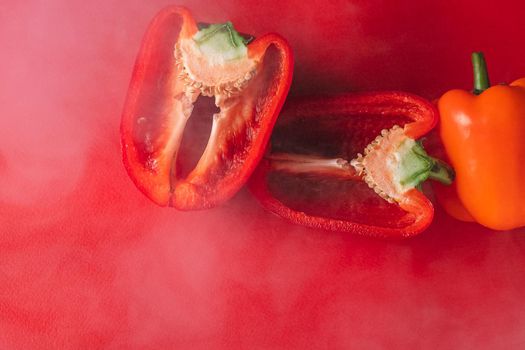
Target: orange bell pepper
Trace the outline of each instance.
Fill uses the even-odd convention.
[[[452,90],[444,94],[437,103],[441,117],[440,135],[446,152],[456,172],[456,193],[450,188],[438,189],[438,198],[447,212],[460,220],[474,220],[484,226],[497,230],[506,230],[525,226],[525,183],[524,179],[525,169],[525,77],[507,85],[490,86],[485,62],[482,53],[473,53],[472,58],[474,70],[474,91]]]

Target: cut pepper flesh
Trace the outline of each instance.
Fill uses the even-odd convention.
[[[124,161],[129,174],[137,186],[158,205],[170,205],[183,210],[208,208],[223,202],[235,194],[244,183],[261,157],[278,113],[284,101],[291,82],[292,59],[289,47],[282,38],[274,34],[265,35],[246,46],[246,40],[236,32],[230,22],[213,25],[200,29],[186,9],[178,7],[170,7],[160,13],[153,21],[147,33],[136,64],[125,107],[121,126]],[[209,118],[206,113],[213,114],[210,133],[202,154],[192,169],[188,172],[188,155],[184,154],[186,147],[181,147],[183,140],[194,136],[188,128],[190,118]],[[198,109],[203,116],[194,114],[194,106],[200,102],[201,96],[213,97],[216,108]]]
[[[419,144],[413,140],[431,129],[435,122],[436,115],[434,107],[429,103],[412,95],[401,93],[383,93],[379,94],[357,94],[326,98],[312,98],[293,101],[287,104],[277,124],[272,137],[271,148],[250,182],[250,188],[266,208],[298,224],[332,230],[352,232],[367,235],[389,237],[406,237],[422,231],[431,221],[433,210],[429,200],[415,187],[435,171],[435,162],[424,153],[420,154]]]

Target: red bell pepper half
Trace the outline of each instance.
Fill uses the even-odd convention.
[[[168,7],[160,12],[153,20],[146,33],[135,65],[123,113],[121,127],[121,140],[125,167],[137,187],[154,202],[162,206],[168,205],[184,210],[210,208],[232,197],[250,176],[262,156],[274,124],[291,84],[293,60],[291,51],[285,40],[276,34],[267,34],[251,42],[235,31],[230,22],[202,27],[195,22],[187,9],[179,7]],[[203,153],[194,156],[198,144],[205,145]],[[206,122],[212,125],[210,131],[201,126]]]
[[[422,98],[401,92],[351,94],[325,98],[306,98],[287,102],[275,127],[267,154],[256,170],[249,183],[250,189],[267,209],[295,223],[315,228],[356,233],[363,235],[395,238],[408,237],[423,231],[430,223],[433,217],[433,206],[419,189],[421,182],[429,178],[451,184],[453,172],[446,164],[429,156],[416,140],[432,129],[436,123],[437,113],[433,105]]]

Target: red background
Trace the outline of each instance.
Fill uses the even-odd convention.
[[[451,219],[438,208],[433,226],[416,238],[399,242],[389,242],[296,227],[264,211],[245,189],[225,205],[212,210],[186,213],[154,206],[133,186],[120,161],[119,130],[120,115],[135,56],[148,22],[167,1],[34,1],[3,3],[0,18],[0,349],[115,349],[318,348],[335,349],[420,348],[508,349],[525,347],[525,266],[525,229],[495,232]],[[257,35],[273,30],[288,38],[297,56],[292,95],[362,90],[402,89],[432,99],[453,87],[471,89],[470,51],[484,50],[493,82],[510,81],[525,75],[524,19],[525,7],[521,1],[300,1],[194,1],[181,1],[191,9],[198,21],[217,22],[231,19],[240,31]]]

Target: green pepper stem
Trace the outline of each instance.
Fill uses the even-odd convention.
[[[242,37],[234,28],[231,22],[225,22],[227,23],[211,24],[207,26],[205,24],[201,24],[202,29],[201,29],[192,37],[195,43],[203,54],[214,62],[219,62],[232,61],[238,59],[245,58],[247,55],[247,49],[246,44],[248,40]]]
[[[490,85],[487,68],[486,62],[484,56],[482,52],[474,52],[471,57],[472,61],[474,80],[474,94],[479,94],[490,87]]]
[[[429,155],[424,149],[421,143],[412,141],[407,144],[411,147],[404,154],[400,169],[402,174],[400,182],[401,185],[411,187],[416,187],[428,179],[436,180],[446,185],[450,185],[454,179],[455,175],[454,171],[449,165],[444,162]]]
[[[433,166],[430,171],[429,176],[430,179],[438,181],[446,185],[451,185],[455,177],[455,173],[453,169],[449,165],[442,161],[438,159],[429,156],[432,160],[434,162]]]

